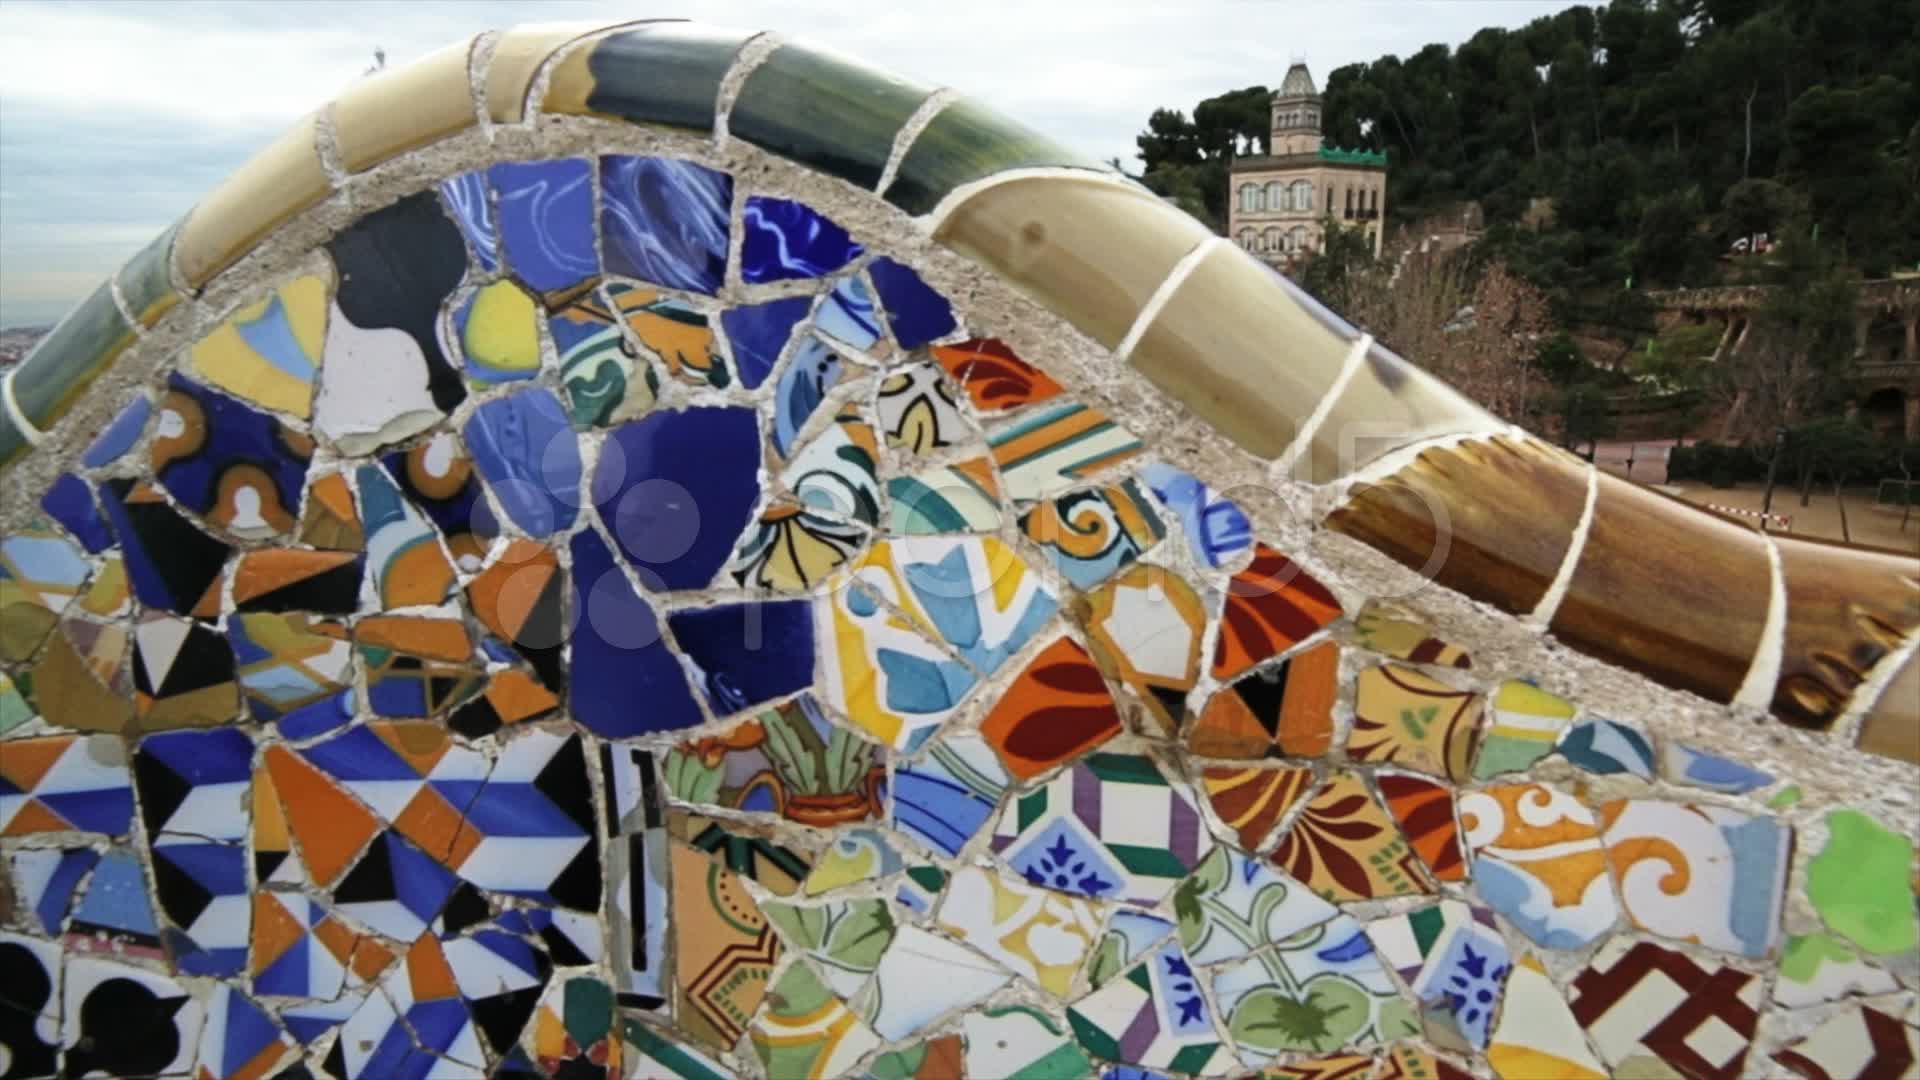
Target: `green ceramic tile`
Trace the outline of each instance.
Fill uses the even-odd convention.
[[[93,380],[99,376],[133,340],[133,329],[115,305],[109,285],[103,283],[44,338],[22,363],[13,377],[14,397],[26,419],[41,431],[49,430]]]
[[[21,458],[31,447],[24,434],[13,421],[11,413],[0,407],[0,467],[8,466]]]
[[[129,309],[143,326],[150,327],[180,300],[170,278],[169,263],[173,244],[180,227],[178,221],[164,231],[137,254],[119,271],[118,280]]]
[[[751,143],[866,188],[876,187],[890,155],[895,135],[931,91],[928,87],[899,79],[803,45],[793,44],[776,49],[746,80],[729,116],[729,132]]]
[[[1042,166],[1102,169],[1055,142],[976,103],[958,100],[941,111],[916,138],[885,196],[888,201],[915,216],[931,211],[947,193],[962,185],[1008,169]]]
[[[1828,845],[1808,864],[1806,894],[1828,926],[1868,953],[1883,955],[1903,953],[1920,943],[1920,913],[1916,912],[1910,876],[1915,843],[1856,810],[1838,810],[1827,814]]]
[[[647,26],[611,35],[594,45],[587,64],[595,82],[586,102],[590,110],[634,121],[705,131],[713,129],[719,87],[747,33],[682,23],[668,23]]]

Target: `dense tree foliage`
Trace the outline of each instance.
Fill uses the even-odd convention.
[[[1563,321],[1607,322],[1606,297],[1630,280],[1643,286],[1709,284],[1728,267],[1718,257],[1740,235],[1801,227],[1857,271],[1873,276],[1920,258],[1920,0],[1615,0],[1603,6],[1571,8],[1516,30],[1485,28],[1455,50],[1442,45],[1333,70],[1324,80],[1324,129],[1329,144],[1389,152],[1388,205],[1393,221],[1412,221],[1465,199],[1484,207],[1492,253],[1549,296]],[[1200,102],[1191,113],[1159,109],[1138,141],[1147,183],[1220,227],[1226,218],[1227,169],[1236,153],[1266,150],[1266,89],[1251,86]],[[1552,199],[1552,224],[1535,228],[1521,224],[1533,199]]]

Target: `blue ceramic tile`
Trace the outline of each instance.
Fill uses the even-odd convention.
[[[608,155],[601,158],[602,213],[601,218],[606,272],[669,288],[709,294],[717,293],[725,277],[732,203],[732,178],[727,174],[684,161],[628,155]]]
[[[249,907],[247,876],[248,848],[239,844],[191,842],[155,845],[152,849],[156,893],[162,910],[175,928],[164,935],[173,955],[174,966],[183,973],[219,977],[237,975],[245,965],[248,949],[246,914]]]
[[[953,333],[958,328],[949,301],[925,283],[915,271],[886,257],[879,257],[870,264],[868,272],[879,295],[895,340],[904,349],[915,349]]]
[[[924,759],[896,767],[893,825],[950,857],[957,856],[966,843],[986,824],[1009,780],[990,746],[977,736],[953,737],[938,741]]]
[[[467,570],[477,569],[487,540],[497,533],[472,474],[472,460],[461,453],[453,437],[443,433],[408,449],[386,455],[380,460],[412,504],[440,530],[457,563]]]
[[[573,525],[579,497],[582,467],[578,444],[563,407],[550,391],[536,388],[489,402],[476,409],[464,427],[464,436],[477,468],[511,521],[530,536],[544,538]]]
[[[801,343],[782,375],[775,393],[776,416],[772,444],[783,458],[790,453],[800,430],[824,398],[828,390],[837,383],[844,369],[845,361],[819,341],[810,337]]]
[[[63,928],[74,894],[83,878],[94,869],[101,855],[91,848],[66,849],[27,849],[15,852],[12,858],[14,877],[25,907],[33,912],[46,935],[58,935]]]
[[[1775,778],[1770,774],[1685,744],[1668,742],[1664,768],[1672,780],[1730,794],[1740,794],[1771,784]]]
[[[473,257],[485,272],[491,273],[499,267],[499,231],[495,221],[485,172],[474,170],[451,177],[441,183],[440,191],[449,215],[459,228]]]
[[[582,529],[572,540],[572,608],[574,625],[569,676],[571,710],[573,718],[599,737],[617,738],[687,728],[704,719],[690,691],[684,671],[662,640],[657,617],[616,566],[613,554],[594,529]]]
[[[705,588],[727,561],[759,497],[760,439],[755,412],[741,407],[704,407],[650,415],[614,429],[603,446],[592,482],[592,499],[602,521],[645,587],[655,591]]]
[[[1628,774],[1651,780],[1654,774],[1654,754],[1652,745],[1642,733],[1632,727],[1602,718],[1595,717],[1581,720],[1570,727],[1561,738],[1557,751],[1575,766],[1598,775]]]
[[[121,932],[146,941],[157,941],[158,923],[149,898],[145,877],[138,859],[127,850],[110,849],[94,869],[81,900],[72,917],[75,923],[86,927]]]
[[[182,614],[192,611],[216,582],[231,550],[176,512],[161,494],[133,481],[122,479],[107,481],[102,490],[105,509],[116,533],[134,595],[146,606]]]
[[[311,446],[306,438],[268,415],[176,375],[169,379],[169,392],[161,403],[161,421],[150,451],[160,483],[183,505],[241,536],[262,536],[289,532],[298,521]]]
[[[1206,484],[1194,476],[1170,465],[1155,463],[1142,470],[1142,477],[1158,501],[1179,517],[1190,549],[1196,559],[1210,567],[1220,567],[1234,555],[1251,547],[1253,540],[1250,522],[1237,504],[1212,492]]]
[[[454,874],[391,829],[375,839],[358,863],[334,886],[333,895],[340,912],[387,936],[410,942],[430,925],[459,883]]]
[[[791,297],[723,311],[720,318],[724,334],[731,347],[735,366],[743,385],[750,389],[758,387],[772,371],[796,324],[807,316],[812,301],[805,297]]]
[[[816,278],[840,270],[865,250],[837,224],[803,204],[788,200],[757,196],[748,199],[743,213],[742,278],[749,283]]]
[[[41,498],[41,507],[79,541],[90,553],[99,553],[113,545],[113,537],[100,513],[90,485],[71,473],[61,475]]]
[[[858,352],[865,353],[880,340],[881,329],[871,295],[859,276],[845,278],[829,295],[816,316],[816,328],[822,333]]]
[[[679,648],[701,675],[708,698],[716,714],[729,714],[803,689],[812,682],[814,663],[814,636],[810,601],[799,600],[727,605],[681,611],[670,616],[668,622]]]
[[[137,395],[128,402],[88,448],[81,461],[88,468],[103,467],[116,461],[130,449],[140,436],[152,411],[151,401],[145,395]]]
[[[283,739],[304,740],[338,729],[352,720],[355,712],[355,693],[351,688],[320,701],[309,704],[289,712],[276,721],[276,730]]]
[[[498,194],[497,223],[507,265],[515,276],[538,291],[562,290],[598,273],[594,244],[591,164],[583,159],[557,159],[537,162],[495,164],[487,170],[488,180]]]

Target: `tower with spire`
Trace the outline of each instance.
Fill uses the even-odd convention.
[[[1385,153],[1329,147],[1323,139],[1322,98],[1305,60],[1296,59],[1271,97],[1269,154],[1236,158],[1230,173],[1228,236],[1251,254],[1275,265],[1285,265],[1322,247],[1328,227],[1360,229],[1378,256],[1382,243],[1387,161]]]

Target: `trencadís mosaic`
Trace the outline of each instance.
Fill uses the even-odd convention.
[[[0,538],[0,1077],[879,1077],[1267,1076],[1301,1078],[1900,1076],[1920,1067],[1920,928],[1912,837],[1855,808],[1800,813],[1796,780],[1674,737],[1657,716],[1603,715],[1531,672],[1502,669],[1404,605],[1320,571],[1190,465],[1169,432],[1133,429],[1047,362],[981,331],[983,313],[931,286],[908,245],[850,227],[770,177],[651,152],[502,156],[359,212],[292,271],[259,283],[140,388],[34,499],[33,522]],[[1427,558],[1395,520],[1411,488],[1505,475],[1589,520],[1566,541],[1542,514],[1513,525],[1467,514],[1439,581],[1514,612],[1564,594],[1556,618],[1607,626],[1620,663],[1662,680],[1596,595],[1616,586],[1565,550],[1626,525],[1594,507],[1637,499],[1514,434],[1438,446],[1333,515],[1394,559]],[[646,122],[704,125],[739,40],[672,26],[591,39],[558,67]],[[978,172],[1028,163],[1017,143],[979,150],[962,111],[875,159],[866,128],[902,126],[924,97],[885,82],[821,136],[836,184],[912,176],[889,200],[920,213]],[[1745,655],[1679,634],[1673,678],[1709,698]],[[738,134],[780,152],[803,132],[748,80],[734,101]],[[780,48],[759,69],[776,89],[841,60]],[[1909,633],[1864,609],[1903,601],[1873,596],[1854,615],[1897,661]],[[1794,696],[1789,721],[1832,715],[1852,685]],[[1907,756],[1885,709],[1862,736],[1877,755]],[[642,59],[677,79],[620,99]],[[1846,582],[1789,567],[1788,588],[1843,593]]]

